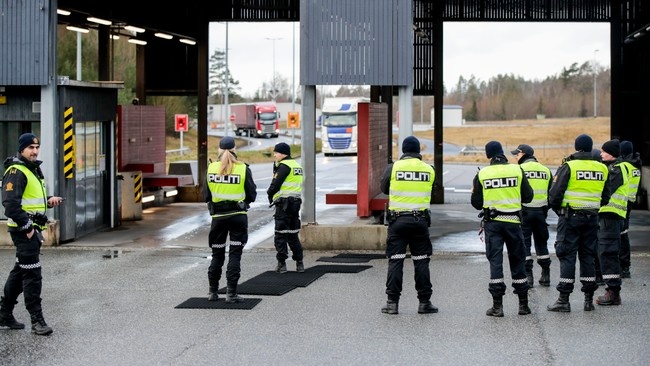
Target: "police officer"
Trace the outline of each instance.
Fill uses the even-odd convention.
[[[0,325],[12,329],[24,329],[25,325],[17,321],[13,315],[13,310],[19,295],[24,292],[25,307],[31,315],[32,332],[38,335],[49,335],[54,331],[46,323],[43,316],[41,302],[42,279],[39,255],[43,240],[42,231],[47,228],[46,209],[61,205],[63,198],[55,196],[47,197],[44,176],[40,167],[43,161],[37,160],[40,149],[40,140],[32,132],[20,135],[18,142],[18,154],[5,160],[4,164],[5,170],[2,182],[2,201],[8,220],[7,224],[9,233],[16,248],[16,262],[6,281],[0,307]]]
[[[490,165],[480,169],[473,182],[471,201],[473,207],[482,211],[479,215],[483,218],[482,225],[485,234],[486,250],[486,256],[490,264],[490,280],[488,289],[493,299],[493,306],[487,310],[486,316],[504,317],[502,298],[507,288],[504,282],[503,265],[503,250],[504,242],[507,248],[513,288],[519,299],[519,315],[526,315],[531,313],[528,303],[528,284],[525,269],[526,252],[521,224],[520,213],[523,203],[530,203],[535,195],[521,167],[509,163],[503,152],[502,145],[497,141],[490,141],[485,146],[486,156],[490,161]]]
[[[538,162],[534,154],[534,150],[531,146],[524,144],[520,144],[516,149],[511,151],[520,166],[523,170],[533,190],[534,194],[533,200],[529,203],[522,204],[522,229],[526,250],[526,274],[529,287],[533,287],[534,283],[533,272],[533,261],[531,252],[532,240],[534,238],[535,251],[537,258],[537,263],[541,267],[542,272],[538,283],[543,286],[550,286],[550,266],[551,260],[548,249],[547,244],[549,237],[548,223],[546,222],[548,210],[548,195],[552,182],[552,175],[550,169]]]
[[[228,135],[220,140],[219,147],[219,161],[210,163],[207,170],[206,180],[203,189],[204,200],[208,203],[209,212],[212,218],[209,236],[209,245],[212,250],[212,257],[208,272],[209,290],[208,301],[218,301],[219,282],[225,260],[226,241],[230,235],[229,252],[229,258],[226,273],[226,302],[232,303],[244,301],[237,293],[237,287],[241,271],[240,263],[243,249],[248,239],[248,220],[247,213],[250,203],[254,202],[257,195],[256,188],[251,171],[248,165],[238,160],[235,151],[235,140]]]
[[[402,290],[403,276],[403,265],[406,255],[406,248],[409,247],[414,266],[415,287],[419,301],[418,314],[438,313],[438,308],[431,304],[432,289],[429,266],[432,250],[429,232],[430,220],[430,207],[433,197],[433,185],[435,174],[433,167],[421,160],[419,140],[413,136],[407,136],[402,143],[402,155],[399,160],[387,166],[381,178],[380,185],[381,191],[388,196],[388,224],[386,250],[386,255],[388,259],[388,267],[386,284],[387,304],[380,310],[386,314],[398,314],[398,306]]]
[[[269,203],[275,206],[275,227],[274,244],[277,251],[276,255],[277,263],[275,271],[282,274],[287,272],[286,260],[289,256],[288,247],[292,253],[292,258],[296,263],[296,272],[304,272],[303,249],[299,236],[301,225],[299,213],[300,213],[303,176],[303,170],[300,164],[291,157],[290,146],[283,142],[274,145],[274,154],[273,177],[267,192]]]
[[[576,257],[580,259],[580,280],[582,284],[581,290],[584,294],[584,311],[593,311],[593,294],[598,286],[595,281],[596,269],[595,265],[597,244],[598,222],[597,214],[600,207],[608,202],[610,194],[605,184],[608,176],[608,171],[605,165],[593,159],[592,154],[593,141],[590,136],[583,134],[575,138],[575,150],[558,169],[554,177],[554,181],[549,194],[549,205],[558,216],[557,233],[555,245],[556,255],[560,263],[560,278],[556,288],[559,293],[559,298],[554,304],[547,306],[547,310],[557,312],[571,312],[569,298],[573,291],[575,279]]]
[[[605,205],[601,206],[599,210],[598,253],[602,275],[606,285],[606,294],[595,299],[598,305],[621,305],[620,291],[622,282],[620,274],[621,270],[619,258],[621,236],[627,212],[627,205],[629,185],[627,172],[621,167],[622,163],[619,159],[620,151],[620,144],[618,138],[603,143],[601,155],[603,163],[607,165],[609,170],[606,184],[612,193],[609,202]]]
[[[641,172],[642,162],[638,152],[633,153],[633,144],[629,141],[621,141],[620,146],[620,150],[622,162],[622,167],[627,171],[628,179],[628,195],[627,214],[624,223],[623,231],[621,234],[621,247],[619,255],[621,270],[621,278],[631,278],[630,268],[631,264],[629,234],[628,236],[630,215],[632,210],[632,205],[636,202],[638,190],[641,178]]]

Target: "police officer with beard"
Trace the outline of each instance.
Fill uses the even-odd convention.
[[[17,321],[12,314],[19,295],[23,293],[25,306],[30,314],[32,325],[32,332],[38,335],[49,335],[54,331],[44,320],[41,303],[42,278],[40,256],[40,250],[43,240],[42,231],[47,228],[46,209],[61,205],[63,198],[55,196],[47,196],[44,176],[41,167],[42,161],[37,159],[40,151],[40,141],[32,132],[20,135],[18,142],[18,154],[6,159],[4,163],[5,172],[2,182],[2,201],[8,221],[7,226],[16,250],[16,261],[6,281],[0,307],[0,326],[16,329],[23,329],[25,325]]]
[[[210,163],[207,170],[206,181],[203,187],[203,197],[207,203],[212,220],[208,239],[209,245],[212,250],[212,259],[208,270],[209,290],[208,301],[218,301],[219,282],[225,260],[226,242],[230,234],[229,257],[226,273],[226,302],[233,303],[244,301],[241,297],[237,295],[237,287],[241,271],[240,263],[243,249],[248,239],[248,222],[247,211],[250,203],[254,202],[257,195],[256,188],[251,171],[247,164],[238,161],[235,151],[235,141],[231,136],[226,136],[219,142],[219,161]]]
[[[521,167],[509,163],[503,152],[502,145],[497,141],[490,141],[485,145],[486,156],[490,161],[490,165],[480,169],[474,179],[471,200],[472,206],[482,212],[478,215],[483,218],[482,225],[485,234],[486,250],[486,256],[490,264],[490,280],[488,289],[493,299],[493,306],[487,310],[486,316],[504,317],[502,298],[506,291],[503,270],[503,247],[505,242],[507,249],[513,288],[519,299],[518,315],[526,315],[531,313],[528,303],[528,284],[525,269],[526,252],[520,218],[522,203],[530,203],[533,199],[534,193]]]
[[[542,269],[541,276],[539,280],[540,285],[545,286],[550,286],[550,265],[551,261],[547,244],[549,237],[548,223],[546,222],[548,210],[548,195],[552,182],[552,175],[550,169],[538,162],[534,154],[534,149],[530,146],[526,144],[521,144],[516,149],[511,151],[520,166],[523,170],[534,192],[533,200],[529,203],[524,203],[521,211],[522,217],[522,228],[526,250],[526,268],[527,280],[530,287],[534,286],[533,269],[533,260],[531,252],[532,242],[534,238],[535,251],[537,258],[537,262]]]
[[[597,213],[600,207],[609,201],[610,194],[605,184],[608,176],[607,167],[593,158],[592,153],[593,142],[590,136],[583,134],[574,139],[575,152],[566,158],[564,163],[559,167],[554,177],[554,181],[549,194],[549,205],[558,216],[557,233],[555,248],[556,255],[560,263],[560,278],[556,288],[559,293],[559,298],[554,304],[547,306],[547,311],[560,312],[571,312],[569,297],[574,289],[576,262],[577,257],[580,262],[580,280],[582,284],[581,290],[584,294],[584,311],[593,311],[593,295],[598,286],[596,282],[596,268],[598,221]]]
[[[598,215],[599,220],[598,241],[598,255],[603,279],[607,287],[605,295],[597,297],[596,303],[600,305],[621,305],[620,291],[622,282],[619,256],[621,237],[627,212],[628,189],[628,175],[619,158],[620,152],[620,144],[618,138],[603,143],[601,155],[603,163],[607,165],[609,170],[606,184],[612,194],[608,203],[600,207]]]
[[[406,255],[406,248],[409,247],[414,266],[415,287],[419,302],[418,313],[422,314],[437,313],[439,309],[431,304],[432,289],[429,266],[432,250],[429,232],[430,220],[430,207],[433,197],[433,185],[435,174],[433,167],[421,160],[419,140],[413,136],[407,136],[402,143],[402,150],[403,154],[399,160],[388,165],[381,178],[380,186],[383,193],[388,195],[389,199],[388,208],[388,224],[386,250],[386,255],[388,259],[388,267],[386,284],[387,304],[380,310],[386,314],[398,314],[398,306],[402,290],[403,276],[403,266]]]

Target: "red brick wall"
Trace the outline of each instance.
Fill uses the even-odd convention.
[[[118,170],[123,171],[125,166],[129,164],[153,164],[154,168],[154,173],[165,174],[166,160],[165,119],[165,110],[163,106],[136,105],[123,105],[118,107],[118,134],[117,138],[118,154]]]

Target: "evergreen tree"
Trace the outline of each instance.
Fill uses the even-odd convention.
[[[209,61],[209,94],[214,96],[215,95],[221,96],[221,102],[223,102],[226,89],[226,73],[228,76],[228,92],[229,98],[236,98],[240,90],[239,82],[232,77],[232,73],[226,68],[225,53],[223,50],[216,50],[210,58]]]

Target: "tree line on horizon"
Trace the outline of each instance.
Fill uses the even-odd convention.
[[[576,63],[564,68],[557,74],[549,76],[542,80],[527,80],[522,77],[511,74],[500,74],[484,81],[472,76],[468,79],[461,76],[455,86],[445,93],[444,105],[462,105],[465,121],[479,121],[529,119],[540,117],[553,118],[604,116],[611,116],[610,102],[611,96],[611,73],[609,68],[601,68],[590,62],[580,64]],[[594,106],[594,91],[596,97]]]
[[[549,76],[542,80],[528,80],[512,74],[500,74],[484,81],[472,75],[468,78],[461,76],[453,87],[445,86],[443,104],[448,105],[460,105],[463,110],[463,118],[467,121],[482,121],[528,119],[543,115],[547,118],[560,118],[597,116],[610,116],[611,82],[610,69],[588,62],[576,63],[564,68],[557,74]],[[216,50],[209,58],[209,104],[223,104],[227,74],[229,103],[270,100],[273,95],[277,102],[291,102],[293,97],[289,80],[279,73],[271,76],[270,80],[260,80],[261,84],[252,97],[242,96],[237,77],[226,71],[225,54],[223,50]],[[114,79],[124,81],[124,89],[118,90],[118,104],[130,104],[135,94],[135,63],[136,47],[122,38],[114,42],[113,55]],[[191,120],[197,118],[197,98],[192,96],[152,96],[147,98],[147,103],[153,105],[166,105],[166,131],[174,133],[174,114],[188,113]],[[58,39],[58,75],[76,76],[76,33],[60,28]],[[82,36],[82,80],[98,80],[97,40],[96,31]],[[337,89],[316,87],[316,103],[319,108],[324,98],[333,97],[370,96],[370,86],[340,85]],[[413,117],[415,122],[430,123],[434,100],[432,96],[413,97]],[[295,92],[295,102],[301,103],[300,87]],[[596,87],[597,110],[594,114],[594,80]],[[393,108],[396,114],[398,101],[395,97]]]

